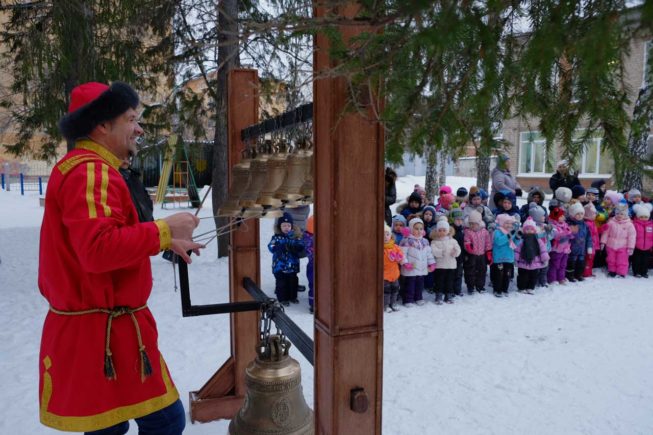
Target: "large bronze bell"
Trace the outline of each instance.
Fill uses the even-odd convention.
[[[305,435],[314,434],[314,419],[313,412],[308,406],[303,396],[301,382],[301,371],[299,363],[288,355],[290,343],[277,335],[271,335],[268,345],[258,345],[256,359],[250,363],[246,369],[246,379],[247,391],[243,405],[229,425],[229,434],[234,435],[284,435],[288,434]]]
[[[231,173],[232,177],[232,182],[229,190],[229,194],[227,199],[223,205],[218,211],[218,216],[229,216],[234,217],[240,215],[242,208],[239,204],[240,197],[248,185],[250,176],[250,165],[251,161],[248,158],[233,166]]]

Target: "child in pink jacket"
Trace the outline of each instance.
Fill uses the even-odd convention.
[[[538,229],[533,219],[529,216],[524,223],[522,229],[522,240],[515,250],[515,258],[518,269],[517,284],[519,293],[533,294],[537,281],[539,270],[545,267],[549,260],[545,238],[538,237]]]
[[[571,250],[571,240],[573,236],[569,227],[565,220],[565,213],[563,207],[556,207],[550,211],[549,220],[554,230],[554,238],[552,241],[552,247],[550,253],[549,268],[547,273],[548,277],[548,283],[552,284],[556,283],[563,284],[567,282],[565,275],[568,257]]]
[[[473,294],[475,290],[481,293],[485,293],[485,285],[488,263],[491,259],[492,251],[492,238],[485,226],[481,213],[474,210],[468,214],[468,227],[464,229],[464,247],[466,254],[464,258],[464,277],[468,294]]]
[[[621,200],[615,208],[615,216],[608,221],[601,236],[601,249],[605,248],[607,253],[608,276],[611,277],[619,276],[625,278],[629,265],[628,260],[629,256],[633,254],[636,242],[636,230],[629,216],[628,204],[625,200]]]
[[[648,268],[652,247],[653,249],[653,221],[650,220],[652,205],[649,203],[638,203],[631,208],[635,217],[633,222],[636,232],[636,242],[634,251],[631,259],[634,277],[639,277],[648,278]]]

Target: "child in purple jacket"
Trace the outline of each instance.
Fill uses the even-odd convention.
[[[533,219],[528,217],[524,223],[522,229],[522,240],[515,250],[515,258],[518,269],[517,286],[520,293],[532,294],[537,282],[538,272],[550,261],[545,239],[538,236],[538,229]]]
[[[556,282],[560,284],[566,284],[565,273],[569,254],[571,251],[571,241],[572,235],[569,226],[565,220],[565,213],[563,207],[554,207],[549,216],[551,224],[556,232],[551,247],[548,275],[548,281],[550,285]]]

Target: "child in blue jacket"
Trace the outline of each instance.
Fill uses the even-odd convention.
[[[275,292],[280,303],[286,306],[291,302],[298,303],[297,295],[299,264],[299,260],[304,250],[304,245],[301,232],[298,228],[293,226],[293,219],[291,215],[285,212],[283,216],[279,218],[275,227],[275,233],[268,245],[269,251],[273,254],[272,267],[275,278]]]
[[[497,227],[494,232],[493,236],[492,259],[492,264],[490,268],[490,278],[492,282],[495,296],[497,297],[508,296],[508,290],[510,282],[514,275],[515,250],[518,242],[515,229],[516,218],[507,214],[499,214],[496,219]]]

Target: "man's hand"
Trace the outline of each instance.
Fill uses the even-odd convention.
[[[205,248],[205,245],[201,244],[188,240],[173,238],[171,242],[171,247],[170,249],[188,264],[192,264],[192,260],[187,252],[190,251],[194,252],[198,257],[200,254],[200,249]]]
[[[169,226],[171,233],[172,239],[182,239],[187,241],[191,241],[193,232],[200,222],[199,218],[188,212],[182,212],[180,213],[176,213],[163,219]]]

